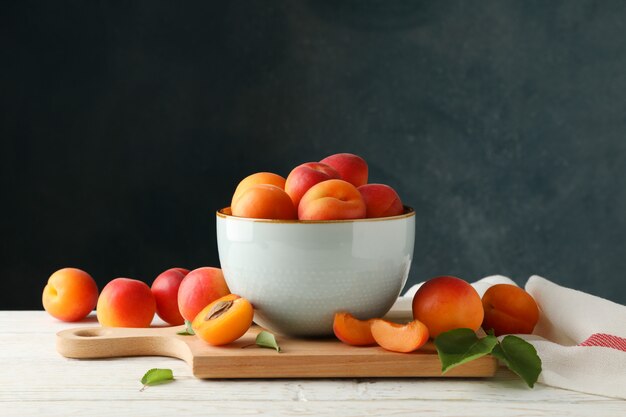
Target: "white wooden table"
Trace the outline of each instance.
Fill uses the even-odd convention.
[[[184,361],[162,357],[141,357],[104,360],[71,360],[60,356],[55,350],[55,333],[71,327],[98,325],[93,317],[80,323],[61,323],[42,311],[0,311],[0,416],[95,416],[106,415],[151,416],[156,415],[183,416],[216,416],[255,415],[288,416],[300,415],[365,416],[400,416],[404,415],[463,416],[626,416],[626,401],[590,395],[538,385],[532,391],[506,369],[500,369],[495,377],[486,379],[339,379],[303,380],[195,380]],[[172,368],[176,380],[169,384],[150,387],[141,393],[139,380],[149,368]]]

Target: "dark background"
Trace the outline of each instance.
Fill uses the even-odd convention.
[[[0,254],[0,309],[40,309],[42,290],[50,273],[71,265],[91,272],[100,286],[123,275],[151,282],[160,271],[174,266],[195,267],[218,264],[213,211],[227,204],[238,180],[255,171],[272,171],[286,176],[293,166],[338,152],[354,152],[369,161],[371,181],[391,184],[417,213],[416,245],[410,283],[441,274],[454,274],[471,281],[490,274],[506,274],[522,284],[533,274],[626,304],[626,1],[559,1],[284,1],[167,2],[19,1],[3,4],[0,44],[1,155]]]

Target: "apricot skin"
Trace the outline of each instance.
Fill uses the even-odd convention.
[[[366,212],[365,204],[361,195],[357,189],[350,183],[342,180],[334,179],[330,179],[319,183],[310,188],[304,195],[301,200],[298,209],[298,218],[301,220],[331,220],[354,219],[365,218]]]
[[[233,216],[248,218],[284,220],[293,220],[297,219],[297,211],[292,200],[285,191],[274,185],[258,184],[250,187],[240,195],[231,208]]]
[[[484,314],[481,298],[473,287],[464,280],[450,276],[441,276],[429,280],[420,287],[414,296],[412,305],[413,317],[427,326],[431,337],[435,338],[441,333],[458,328],[469,328],[475,331],[480,327],[483,320]]]
[[[297,209],[303,196],[310,188],[319,183],[331,179],[339,179],[340,175],[335,169],[325,164],[316,162],[308,162],[295,167],[289,174],[285,183],[285,190],[292,200]]]
[[[267,172],[260,172],[249,175],[240,182],[236,188],[231,201],[231,208],[235,203],[235,202],[246,190],[252,186],[260,184],[274,185],[284,190],[285,186],[285,178],[279,175],[273,173]]]
[[[156,310],[156,303],[150,287],[142,281],[126,278],[116,278],[108,283],[103,289],[98,300],[97,309],[97,316],[98,320],[102,326],[111,327],[149,327],[154,317]]]
[[[366,205],[366,218],[372,218],[387,217],[399,215],[404,212],[404,207],[396,191],[390,186],[383,184],[366,184],[357,188],[361,194]]]
[[[178,291],[178,305],[181,316],[186,320],[193,321],[196,316],[202,309],[215,300],[230,293],[221,269],[212,267],[202,267],[189,272],[184,278],[180,284]]]
[[[184,319],[180,313],[178,303],[178,291],[181,283],[184,278],[190,271],[183,268],[172,268],[163,272],[156,277],[151,286],[151,289],[156,302],[156,311],[158,316],[163,320],[171,325],[179,325],[184,323]]]
[[[215,346],[219,346],[231,343],[238,339],[246,333],[252,324],[254,312],[253,308],[249,301],[234,294],[229,294],[214,301],[199,312],[193,321],[192,326],[197,336],[209,344]],[[215,307],[227,305],[233,303],[225,311],[216,313]]]
[[[340,153],[331,155],[319,161],[332,167],[340,174],[340,178],[352,184],[356,187],[366,184],[368,181],[368,166],[365,160],[357,155],[346,153]]]
[[[506,284],[497,284],[487,289],[483,296],[482,301],[484,312],[484,318],[482,326],[485,331],[493,329],[496,336],[507,334],[531,334],[539,318],[539,310],[534,298],[524,290],[514,285]]]
[[[93,278],[86,272],[76,268],[63,268],[53,273],[49,278],[42,295],[42,303],[44,308],[49,314],[58,319],[64,321],[71,322],[80,320],[87,316],[95,307],[98,300],[98,288]]]
[[[336,337],[343,342],[350,345],[359,346],[364,346],[376,344],[371,332],[371,324],[373,320],[360,320],[347,313],[341,312],[334,315],[333,330]]]
[[[417,320],[404,324],[393,323],[382,319],[374,319],[371,325],[371,332],[376,342],[385,349],[393,352],[406,353],[412,352],[423,346],[429,340],[429,333],[428,329],[424,324]]]

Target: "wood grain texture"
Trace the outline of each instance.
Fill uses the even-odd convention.
[[[258,348],[253,344],[260,329],[255,326],[239,340],[226,346],[212,347],[196,337],[177,335],[185,326],[139,329],[94,327],[64,330],[57,334],[57,351],[68,358],[92,359],[131,356],[168,356],[182,359],[191,366],[193,374],[199,378],[264,378],[393,377],[441,377],[441,364],[431,341],[418,351],[408,354],[389,352],[377,346],[367,347],[355,347],[344,344],[334,339],[298,339],[278,337],[282,352]],[[487,356],[452,369],[443,377],[480,377],[493,376],[497,367],[496,359]]]
[[[93,316],[80,323],[62,323],[39,311],[1,311],[0,318],[0,416],[97,416],[101,415],[134,416],[172,415],[199,416],[215,415],[224,416],[292,416],[296,415],[341,416],[451,416],[554,416],[597,417],[626,415],[626,401],[558,389],[538,384],[531,390],[516,376],[504,368],[499,368],[492,378],[383,378],[267,379],[196,379],[184,361],[165,357],[132,357],[120,359],[76,360],[63,357],[55,351],[56,332],[81,326],[92,327],[96,324]],[[175,382],[141,391],[140,378],[147,370],[155,367],[173,369]],[[155,319],[154,325],[163,324]]]

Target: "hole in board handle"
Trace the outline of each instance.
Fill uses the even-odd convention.
[[[105,336],[108,332],[104,329],[86,329],[84,330],[79,330],[74,333],[76,336],[83,337],[96,337]]]

